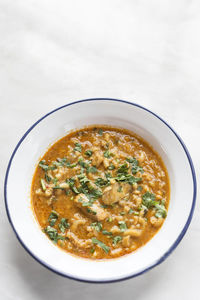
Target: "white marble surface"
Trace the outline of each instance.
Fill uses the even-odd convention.
[[[80,283],[63,278],[47,270],[29,256],[18,242],[8,222],[4,207],[3,190],[4,175],[9,158],[17,142],[30,125],[47,112],[72,100],[95,97],[107,97],[120,98],[139,103],[158,113],[174,127],[184,140],[192,156],[199,180],[200,114],[200,40],[199,36],[200,20],[200,2],[196,0],[146,0],[116,0],[104,1],[86,0],[82,1],[24,0],[15,1],[7,0],[0,0],[0,144],[0,176],[1,180],[0,223],[0,298],[20,300],[51,299],[138,299],[142,300],[169,299],[195,300],[199,298],[200,287],[199,283],[200,269],[200,217],[199,198],[191,225],[181,244],[165,262],[143,276],[120,283],[101,285]]]

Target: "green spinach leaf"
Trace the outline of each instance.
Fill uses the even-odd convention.
[[[125,232],[127,230],[127,226],[125,222],[126,221],[120,221],[118,222],[121,232]]]
[[[119,242],[123,239],[122,238],[121,236],[114,236],[113,239],[113,245],[116,246],[118,242]]]
[[[49,216],[48,221],[50,225],[50,226],[54,226],[58,218],[58,213],[57,212],[53,210]]]
[[[82,151],[82,145],[79,143],[75,143],[74,151],[77,151],[81,153]]]
[[[102,242],[100,241],[95,237],[92,238],[92,243],[100,246],[105,252],[106,253],[108,253],[110,251],[110,247],[109,247]]]

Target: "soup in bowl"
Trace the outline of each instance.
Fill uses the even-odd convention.
[[[15,234],[26,250],[38,261],[51,270],[61,275],[83,281],[98,282],[112,282],[136,276],[143,273],[162,262],[176,247],[184,235],[190,223],[195,205],[196,189],[195,174],[191,158],[181,139],[168,124],[151,111],[136,104],[116,99],[87,99],[68,104],[49,113],[36,122],[25,134],[19,142],[11,157],[6,174],[5,183],[5,200],[8,217]]]

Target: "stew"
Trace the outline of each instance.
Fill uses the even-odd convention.
[[[37,167],[33,179],[31,193],[32,204],[35,215],[42,229],[50,240],[66,251],[79,256],[93,259],[112,258],[118,257],[136,250],[150,240],[160,228],[167,215],[167,210],[169,202],[170,190],[168,174],[163,162],[159,155],[155,152],[149,144],[140,137],[129,131],[123,129],[106,126],[90,126],[72,132],[52,145],[42,158]]]

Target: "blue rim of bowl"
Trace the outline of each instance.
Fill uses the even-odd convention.
[[[17,238],[26,251],[38,262],[45,267],[50,270],[57,274],[67,278],[76,280],[81,282],[94,283],[109,283],[118,282],[136,277],[145,273],[158,265],[164,261],[172,252],[178,245],[184,236],[191,222],[196,202],[196,190],[197,188],[195,171],[191,157],[184,143],[180,137],[168,123],[155,113],[148,109],[138,104],[131,102],[119,99],[109,98],[92,98],[88,99],[85,99],[72,102],[57,108],[51,111],[42,117],[29,128],[22,137],[16,146],[10,158],[6,172],[4,184],[4,193],[5,205],[8,218],[10,224]],[[84,102],[95,101],[107,101],[107,100],[115,102],[119,102],[130,105],[138,107],[152,114],[166,125],[174,134],[179,141],[183,148],[185,152],[189,162],[191,170],[193,181],[193,200],[191,209],[186,223],[183,229],[178,237],[171,247],[165,253],[165,254],[161,257],[154,263],[147,268],[139,272],[122,278],[110,280],[98,280],[100,281],[92,280],[85,280],[81,278],[72,276],[71,275],[67,275],[56,270],[48,265],[33,254],[30,249],[28,249],[18,234],[12,222],[9,211],[8,207],[7,198],[7,182],[12,161],[19,147],[22,142],[33,128],[44,119],[57,111],[69,106],[80,103]]]

